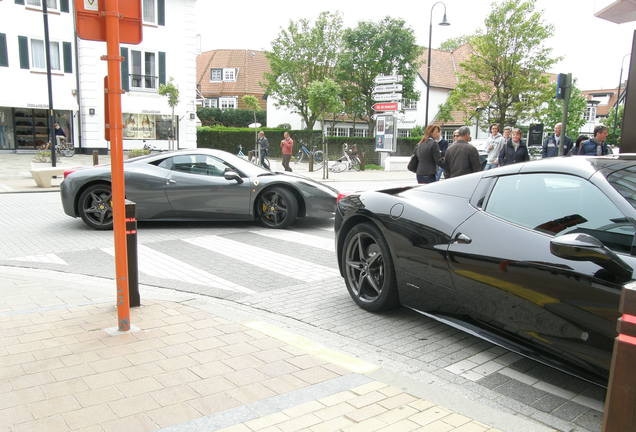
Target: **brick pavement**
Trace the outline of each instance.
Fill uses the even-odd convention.
[[[336,431],[404,430],[478,432],[499,430],[435,403],[404,388],[374,378],[377,366],[260,320],[252,312],[228,310],[220,301],[184,293],[145,287],[143,306],[133,310],[131,320],[140,331],[112,336],[103,330],[117,322],[113,305],[114,286],[111,280],[49,271],[0,267],[0,374],[0,430],[16,432],[29,431],[215,431]],[[515,431],[543,431],[549,429],[521,418],[515,420]],[[477,402],[465,401],[474,408]]]

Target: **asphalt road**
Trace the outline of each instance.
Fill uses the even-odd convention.
[[[299,330],[332,347],[341,349],[382,365],[399,380],[404,378],[438,392],[437,398],[456,397],[482,401],[500,410],[529,418],[563,431],[599,431],[602,418],[603,389],[529,360],[405,309],[381,315],[367,313],[356,307],[349,297],[338,271],[334,252],[332,220],[314,221],[307,220],[289,230],[267,230],[250,223],[139,223],[139,277],[141,283],[213,296],[252,309],[255,315],[262,315]],[[114,270],[111,232],[90,231],[79,219],[73,219],[63,214],[58,193],[0,194],[0,265],[40,268],[112,278]],[[345,192],[375,187],[393,186],[405,182],[344,182],[335,186]]]

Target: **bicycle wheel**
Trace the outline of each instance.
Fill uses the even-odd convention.
[[[351,169],[357,171],[361,170],[360,169],[360,162],[358,158],[357,157],[353,157],[351,161]]]
[[[62,149],[62,155],[66,157],[72,157],[74,154],[75,149],[72,147],[69,147]]]
[[[347,168],[347,164],[344,162],[341,161],[337,162],[330,167],[330,170],[335,173],[339,173],[345,171]]]
[[[317,151],[315,151],[313,155],[314,159],[314,161],[318,163],[322,162],[323,158],[323,152],[319,150]]]
[[[304,152],[301,150],[299,150],[295,158],[294,163],[296,164],[301,163],[304,157]]]

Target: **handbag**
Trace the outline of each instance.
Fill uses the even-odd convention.
[[[417,155],[414,153],[409,161],[407,165],[407,169],[412,172],[415,173],[417,170],[418,165],[419,161]]]

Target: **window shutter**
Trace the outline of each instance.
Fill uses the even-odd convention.
[[[29,59],[28,42],[28,38],[23,36],[18,36],[20,65],[20,68],[25,69],[29,69]]]
[[[158,0],[157,5],[157,21],[158,25],[165,26],[165,0]]]
[[[61,12],[69,12],[69,1],[67,0],[60,0],[60,8]]]
[[[165,84],[166,82],[166,53],[164,52],[160,52],[158,53],[159,57],[159,84]]]
[[[23,5],[25,4],[24,0],[15,0],[15,3],[18,4]]]
[[[8,66],[8,56],[6,40],[6,36],[4,33],[0,33],[0,66]]]
[[[63,52],[64,68],[64,72],[67,73],[71,73],[73,72],[72,65],[72,46],[70,42],[63,42]]]
[[[129,69],[129,59],[128,48],[123,48],[122,46],[121,51],[121,55],[123,58],[121,65],[121,78],[122,88],[125,92],[130,90]]]

